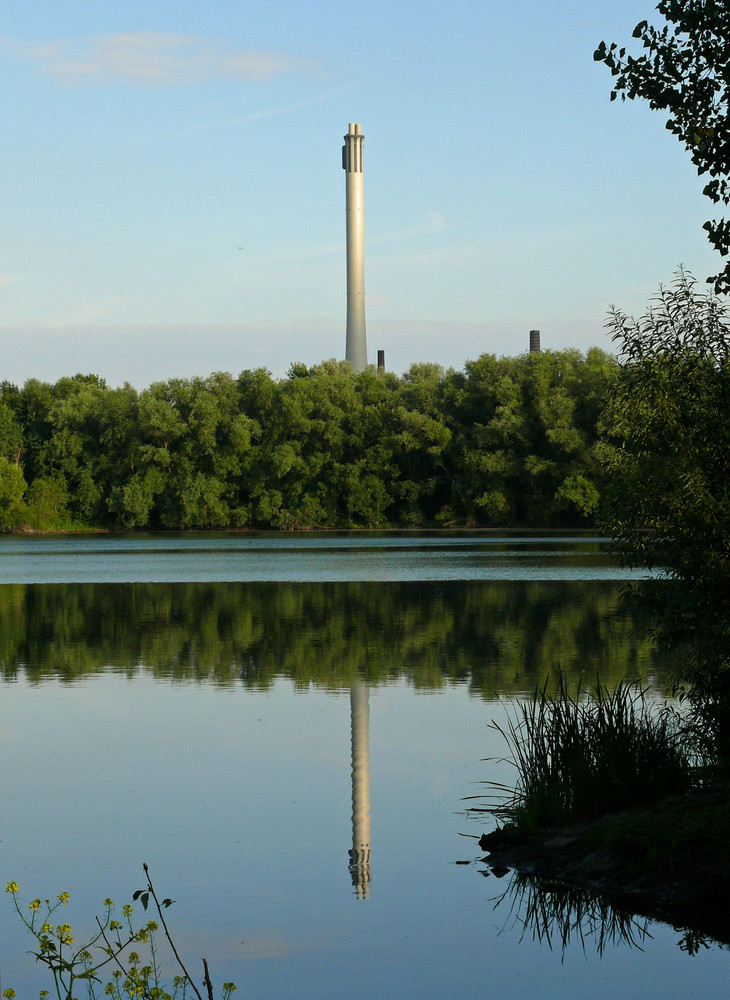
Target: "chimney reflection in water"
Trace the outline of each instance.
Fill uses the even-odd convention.
[[[371,878],[370,859],[370,799],[369,776],[369,686],[359,680],[350,689],[351,723],[352,784],[352,847],[349,851],[349,868],[358,899],[368,899]]]

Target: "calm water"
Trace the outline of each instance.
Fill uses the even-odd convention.
[[[168,915],[191,966],[205,953],[217,980],[234,979],[245,998],[448,998],[720,997],[730,969],[727,953],[715,945],[691,959],[677,946],[681,933],[658,923],[633,929],[642,949],[610,940],[599,954],[599,928],[581,944],[539,943],[507,878],[484,877],[476,839],[490,823],[467,814],[465,797],[479,793],[483,780],[509,780],[507,765],[482,760],[503,751],[489,720],[503,718],[510,697],[530,690],[553,664],[572,674],[633,675],[660,686],[647,645],[619,599],[623,576],[612,566],[600,540],[558,536],[509,538],[472,534],[439,536],[211,536],[0,539],[0,790],[0,878],[17,880],[27,900],[69,889],[73,899],[65,915],[81,934],[109,894],[122,906],[141,883],[141,862],[147,861],[160,891],[178,900]],[[24,952],[30,946],[0,899],[2,985],[30,998],[49,984]],[[369,839],[370,853],[352,859],[353,839]]]
[[[238,535],[185,534],[8,538],[0,540],[0,583],[139,582],[280,582],[506,580],[618,580],[647,575],[618,569],[607,561],[605,540],[578,536],[538,535],[507,538],[489,534],[445,532],[431,535],[406,532],[352,534],[331,532],[287,534],[265,533]]]

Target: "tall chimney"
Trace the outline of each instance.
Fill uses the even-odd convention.
[[[530,353],[539,353],[541,349],[540,344],[540,330],[530,330],[529,335],[529,349]]]
[[[346,244],[347,300],[346,359],[356,371],[364,371],[367,365],[367,356],[364,291],[364,220],[363,197],[363,137],[360,124],[350,123],[344,139],[345,144],[342,149],[342,165],[346,173]]]

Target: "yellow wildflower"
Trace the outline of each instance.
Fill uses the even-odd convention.
[[[71,934],[71,926],[67,923],[57,925],[56,932],[58,938],[61,943],[73,943],[73,938]]]
[[[14,894],[19,891],[18,884],[14,881],[9,881],[6,887],[5,892]]]

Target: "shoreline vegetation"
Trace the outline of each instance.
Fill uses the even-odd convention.
[[[730,916],[725,902],[730,888],[730,871],[727,860],[730,847],[730,805],[727,787],[712,790],[689,792],[681,796],[671,796],[651,806],[616,812],[588,822],[570,823],[526,834],[509,825],[482,836],[478,844],[487,855],[482,859],[487,871],[501,877],[507,868],[532,884],[543,900],[543,909],[549,912],[557,910],[545,897],[566,898],[573,892],[599,896],[618,911],[667,923],[695,939],[695,949],[711,940],[730,947]],[[574,906],[571,921],[573,931],[577,931],[580,906]]]
[[[387,526],[381,527],[338,527],[322,526],[286,529],[247,527],[205,528],[156,528],[132,529],[121,526],[79,526],[64,528],[33,527],[29,525],[19,525],[0,530],[0,535],[70,535],[83,534],[116,535],[154,534],[158,535],[204,534],[211,533],[236,535],[318,533],[336,535],[376,534],[409,535],[417,536],[447,534],[463,535],[468,534],[513,537],[521,535],[542,534],[560,536],[566,534],[579,538],[583,535],[595,535],[596,529],[588,527],[537,527],[530,525],[506,525],[502,527],[473,526],[465,527],[450,527],[439,525],[416,527]],[[601,535],[604,541],[608,536]]]
[[[593,526],[599,509],[603,478],[599,424],[615,362],[607,353],[592,347],[585,355],[576,350],[546,351],[509,358],[485,354],[458,371],[433,364],[414,364],[402,377],[373,369],[356,374],[346,362],[328,361],[316,366],[292,365],[286,378],[276,380],[264,369],[155,383],[140,392],[128,384],[112,389],[97,375],[75,375],[51,384],[32,379],[21,386],[0,382],[0,531],[247,529],[271,530],[376,528],[503,527],[514,523],[532,527]]]
[[[569,693],[567,681],[561,675],[550,693],[546,684],[529,699],[518,704],[505,728],[495,726],[508,743],[508,759],[517,769],[515,786],[489,785],[501,801],[473,811],[491,813],[504,823],[478,840],[489,872],[514,871],[520,879],[536,879],[534,892],[560,896],[571,890],[597,892],[619,910],[670,923],[677,929],[688,929],[702,944],[709,938],[730,946],[730,916],[724,903],[730,887],[730,868],[727,861],[730,844],[730,784],[696,713],[650,699],[640,685],[619,683],[609,690],[598,683],[594,691]]]
[[[507,820],[507,827],[481,838],[492,864],[513,865],[518,872],[537,874],[544,884],[588,885],[614,897],[644,899],[639,905],[669,912],[672,920],[699,920],[718,940],[730,942],[730,923],[719,908],[730,885],[730,593],[729,474],[730,328],[727,305],[711,294],[698,291],[694,279],[681,269],[672,285],[661,289],[648,312],[637,321],[614,309],[608,324],[620,348],[607,405],[606,425],[614,428],[605,445],[610,470],[601,514],[621,564],[630,568],[663,566],[665,581],[636,584],[631,595],[647,613],[656,650],[676,655],[674,682],[680,708],[648,699],[646,691],[623,684],[609,690],[598,684],[593,692],[571,694],[562,680],[554,692],[538,690],[531,702],[520,703],[504,733],[517,774],[516,785],[492,811]]]

